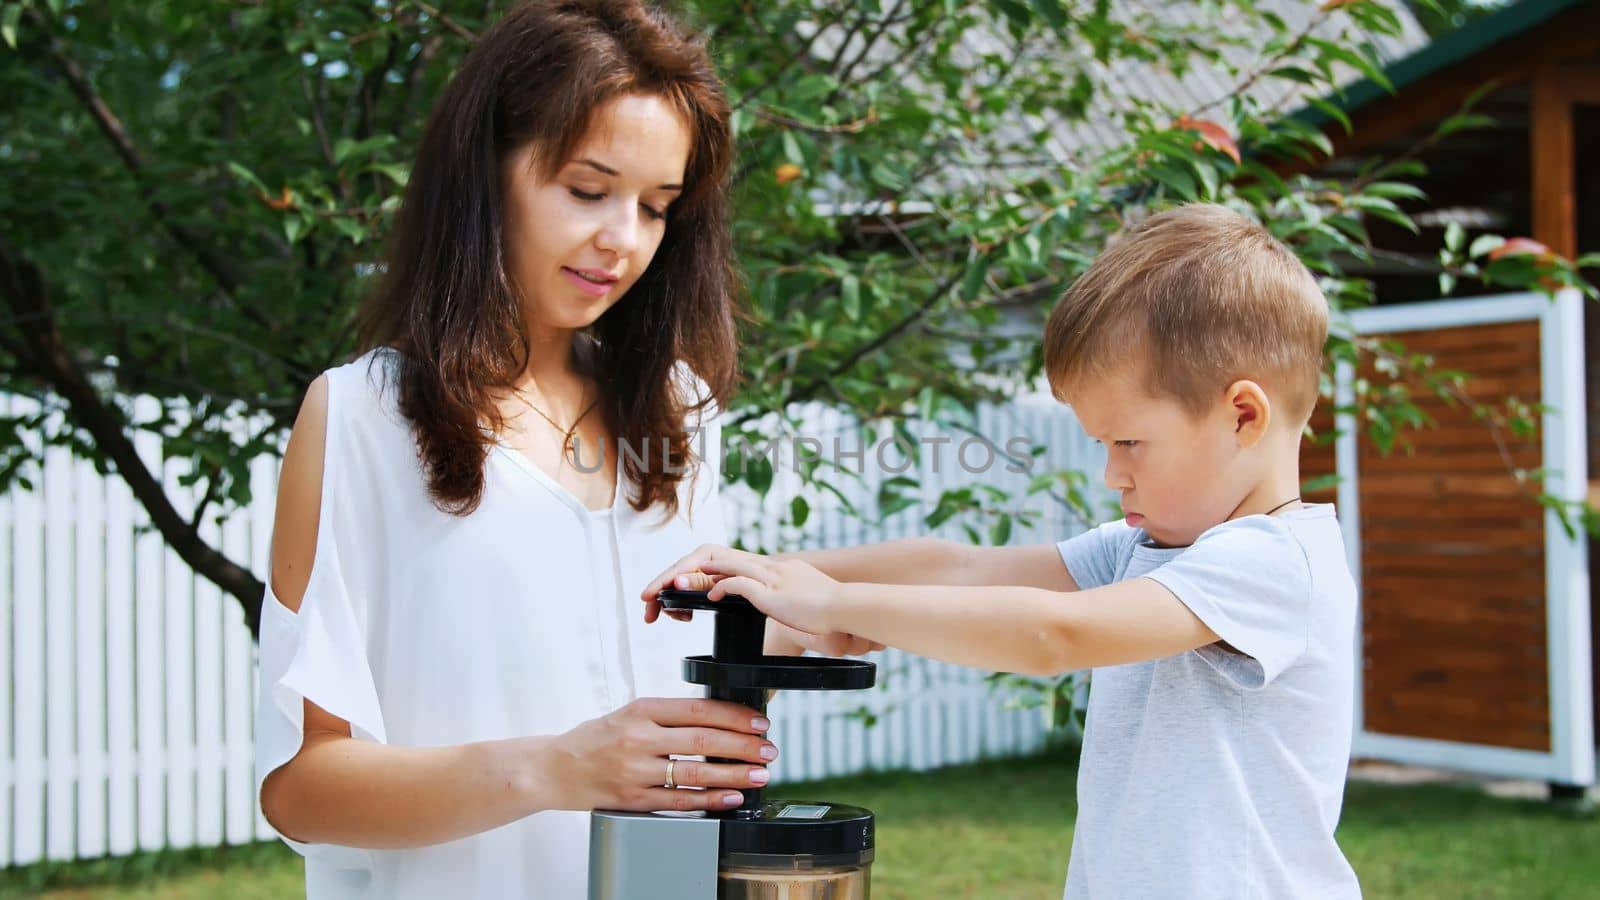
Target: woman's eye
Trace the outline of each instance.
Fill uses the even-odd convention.
[[[600,193],[591,193],[583,191],[577,188],[568,188],[571,195],[580,200],[588,202],[599,201],[604,195]]]
[[[660,209],[642,204],[641,207],[648,218],[659,221],[666,219],[666,213],[664,209]]]

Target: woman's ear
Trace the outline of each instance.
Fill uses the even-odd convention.
[[[1267,434],[1271,418],[1271,405],[1268,396],[1258,383],[1251,380],[1243,379],[1230,384],[1225,393],[1226,402],[1238,445],[1246,449],[1254,446]]]

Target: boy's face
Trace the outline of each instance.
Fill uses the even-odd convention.
[[[1250,451],[1240,444],[1237,410],[1219,393],[1216,404],[1197,416],[1169,397],[1150,397],[1137,376],[1130,372],[1089,381],[1074,391],[1069,401],[1085,431],[1107,449],[1107,463],[1104,475],[1107,486],[1119,492],[1128,525],[1142,528],[1162,546],[1187,546],[1205,531],[1229,518],[1249,491],[1248,471]]]

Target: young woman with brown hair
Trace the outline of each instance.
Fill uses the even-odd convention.
[[[727,190],[732,148],[728,106],[704,48],[668,17],[633,0],[571,0],[520,5],[481,36],[437,102],[414,163],[380,283],[362,312],[363,356],[318,378],[309,391],[284,456],[261,646],[256,769],[263,814],[306,859],[308,898],[583,897],[587,878],[587,809],[717,809],[739,804],[738,788],[763,784],[776,749],[763,737],[768,724],[743,707],[694,699],[681,678],[681,657],[711,646],[707,622],[646,628],[631,599],[652,575],[697,545],[725,541],[719,508],[716,410],[727,400],[736,374],[733,271]],[[797,653],[789,639],[773,636],[768,648]],[[713,756],[746,762],[714,765],[683,756]]]

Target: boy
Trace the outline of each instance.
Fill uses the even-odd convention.
[[[1079,806],[1065,894],[1069,898],[1358,898],[1358,881],[1334,839],[1351,742],[1356,598],[1333,508],[1299,500],[1298,446],[1316,397],[1327,324],[1327,302],[1298,258],[1257,225],[1219,206],[1192,205],[1154,216],[1108,249],[1059,301],[1046,326],[1043,353],[1053,393],[1073,408],[1084,430],[1107,446],[1106,484],[1120,492],[1125,518],[1056,545],[975,548],[929,538],[768,558],[712,546],[689,555],[644,591],[648,620],[657,616],[656,591],[670,585],[743,595],[778,620],[809,633],[879,642],[964,665],[1044,675],[1094,667],[1079,779]]]

